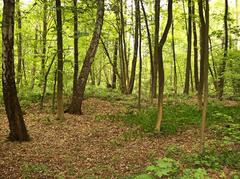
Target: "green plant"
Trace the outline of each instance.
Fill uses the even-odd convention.
[[[146,168],[146,171],[150,173],[148,174],[143,174],[136,177],[135,178],[135,179],[148,178],[160,177],[165,177],[176,176],[177,173],[179,169],[179,163],[177,161],[170,158],[166,158],[166,157],[157,161],[155,165],[151,165]]]
[[[182,175],[181,179],[191,179],[189,178],[198,179],[205,179],[209,178],[207,173],[205,169],[203,168],[191,169],[193,168],[186,168],[188,169],[184,169],[183,173],[183,177]]]
[[[229,165],[227,166],[232,168],[240,171],[240,151],[228,150],[224,151],[220,154],[220,157],[222,165]]]
[[[202,154],[197,154],[189,155],[184,158],[183,157],[183,161],[187,163],[191,166],[195,168],[205,168],[220,169],[221,166],[220,163],[221,162],[216,152],[212,151],[208,151]]]

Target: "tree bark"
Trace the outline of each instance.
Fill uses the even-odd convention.
[[[147,32],[147,36],[149,48],[150,62],[151,77],[150,75],[151,85],[150,89],[151,97],[150,95],[151,99],[151,103],[153,103],[153,92],[152,94],[153,90],[153,84],[152,86],[153,81],[152,79],[154,75],[154,61],[152,49],[152,44],[151,35],[149,27],[148,20],[144,6],[143,2],[144,1],[140,0],[143,13],[145,23]]]
[[[191,69],[191,55],[192,39],[192,0],[188,0],[188,18],[187,39],[187,59],[186,64],[185,81],[184,94],[189,94],[190,79]]]
[[[78,48],[78,38],[79,40],[78,33],[78,19],[77,4],[77,0],[73,0],[73,9],[74,23],[73,21],[74,25],[74,68],[73,85],[73,93],[76,90],[77,86],[78,70],[79,67],[78,62],[78,57],[79,53]]]
[[[173,56],[174,70],[174,81],[173,79],[174,93],[175,98],[176,100],[177,90],[177,71],[176,58],[175,45],[174,30],[174,19],[172,22],[172,46]]]
[[[35,85],[36,71],[36,66],[37,66],[36,62],[38,54],[38,49],[37,51],[38,47],[38,27],[36,24],[35,32],[34,47],[34,57],[33,64],[31,72],[32,77],[31,84],[31,90],[33,90]]]
[[[208,0],[198,0],[199,9],[200,25],[200,39],[201,59],[203,66],[203,72],[201,75],[203,76],[201,76],[203,84],[203,90],[202,88],[203,94],[203,103],[202,110],[201,123],[200,150],[202,154],[204,150],[205,136],[206,117],[208,101],[208,61],[209,51],[208,53],[209,47],[208,39],[209,29],[209,7]]]
[[[221,101],[222,100],[224,89],[224,85],[225,81],[224,77],[226,66],[228,55],[228,0],[225,0],[225,6],[224,23],[224,31],[225,35],[224,48],[224,55],[221,66],[220,67],[219,73],[218,90],[219,90],[218,93],[218,97]]]
[[[173,2],[172,0],[168,0],[168,16],[167,23],[164,30],[162,37],[159,43],[158,44],[158,51],[159,63],[158,61],[159,69],[159,85],[158,90],[159,88],[158,101],[158,107],[159,109],[157,118],[156,127],[155,128],[156,132],[160,132],[162,117],[163,119],[163,102],[164,84],[164,72],[163,59],[163,55],[162,53],[164,44],[165,44],[168,34],[169,31],[171,26],[172,20],[172,6]]]
[[[114,47],[113,62],[113,67],[112,82],[112,88],[114,89],[116,88],[117,74],[118,74],[117,71],[117,65],[118,51],[118,39],[116,39],[114,43]]]
[[[14,16],[15,0],[4,0],[2,24],[2,76],[3,94],[4,102],[10,129],[9,137],[8,138],[12,141],[26,141],[30,140],[23,118],[22,111],[18,100],[15,80],[14,65]]]
[[[43,27],[42,34],[42,48],[41,65],[41,77],[40,84],[43,89],[44,78],[45,70],[46,51],[47,39],[47,19],[48,13],[47,15],[48,0],[43,0],[43,19],[42,26],[43,24],[42,29]]]
[[[78,78],[77,85],[77,90],[73,92],[72,100],[71,104],[67,112],[74,114],[82,114],[82,105],[84,94],[85,89],[87,81],[91,68],[92,63],[93,63],[98,46],[102,28],[104,15],[104,0],[98,0],[98,5],[97,14],[94,32],[93,35],[90,45],[84,60],[82,68],[80,74]]]
[[[139,23],[138,21],[139,35],[139,77],[138,92],[138,108],[140,111],[141,107],[141,98],[142,82],[142,35],[141,24],[141,20],[140,16],[141,17],[140,11],[141,10],[137,11],[139,17],[138,19]],[[143,7],[142,1],[140,0],[142,5]],[[146,13],[144,16],[146,17]]]
[[[157,78],[158,74],[157,76],[158,66],[158,46],[159,36],[160,20],[160,0],[155,0],[155,21],[154,19],[155,24],[154,39],[154,70],[153,68],[154,72],[154,75],[152,77],[152,94],[153,98],[156,98],[157,96]]]
[[[43,88],[43,92],[42,92],[40,104],[40,108],[43,109],[44,105],[44,100],[46,92],[47,84],[48,76],[50,72],[52,66],[54,62],[55,58],[57,54],[55,54],[52,59],[51,63],[49,65],[48,69],[45,74]]]
[[[56,7],[57,25],[57,41],[58,59],[58,68],[57,77],[57,119],[60,120],[64,120],[64,116],[63,101],[63,47],[62,30],[62,19],[61,4],[61,0],[56,0]]]
[[[193,39],[194,53],[194,75],[195,87],[196,91],[198,91],[199,85],[199,81],[198,66],[198,44],[197,46],[198,41],[197,34],[196,19],[194,18],[193,20],[193,35],[194,41]],[[193,16],[194,17],[195,17],[195,4],[193,0],[192,4],[193,2],[192,10],[193,8],[192,12]]]
[[[22,29],[22,20],[20,6],[20,0],[16,0],[16,4],[17,20],[17,50],[18,56],[17,73],[17,80],[16,84],[18,85],[19,88],[20,81],[21,83],[22,75],[22,31],[21,33]]]
[[[136,66],[138,53],[139,39],[139,25],[140,13],[139,0],[135,0],[135,27],[134,44],[134,50],[132,64],[131,74],[129,87],[128,90],[128,94],[132,94],[133,89],[134,85],[136,70]]]

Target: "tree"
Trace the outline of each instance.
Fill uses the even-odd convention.
[[[184,94],[189,94],[189,85],[190,81],[191,67],[191,55],[192,39],[192,2],[193,4],[192,0],[188,0],[188,18],[187,35],[187,59],[186,64],[185,81]]]
[[[164,84],[164,74],[163,57],[163,47],[167,39],[168,33],[170,29],[172,22],[172,0],[168,0],[168,16],[167,23],[164,30],[162,37],[159,43],[158,44],[158,53],[159,63],[158,61],[159,74],[158,95],[158,108],[159,108],[157,120],[155,129],[156,129],[157,132],[159,132],[161,127],[161,123],[163,116],[163,102]]]
[[[63,48],[62,31],[62,19],[61,6],[61,2],[60,0],[56,0],[56,7],[57,25],[57,41],[58,59],[58,64],[57,81],[57,119],[59,120],[63,120],[64,118],[63,100]]]
[[[155,0],[155,17],[154,22],[155,26],[154,31],[154,66],[152,80],[151,84],[152,86],[152,98],[156,98],[157,94],[157,79],[158,63],[158,47],[159,35],[160,19],[160,0]]]
[[[21,33],[22,29],[22,20],[20,6],[20,1],[18,0],[16,0],[16,4],[17,20],[17,47],[18,57],[17,74],[17,80],[16,84],[19,85],[22,78],[22,62],[23,64],[22,55],[22,31]]]
[[[148,19],[146,13],[144,5],[142,0],[140,0],[141,5],[143,13],[145,23],[147,34],[148,43],[149,47],[150,65],[151,76],[150,74],[151,81],[151,86],[150,90],[151,94],[151,103],[153,102],[153,98],[154,94],[152,93],[154,93],[152,87],[153,89],[153,81],[152,79],[154,75],[154,61],[152,49],[152,44],[151,35],[149,27]],[[141,41],[141,38],[140,39]]]
[[[219,75],[218,88],[218,98],[221,99],[222,99],[223,95],[224,87],[224,75],[226,67],[226,64],[228,56],[228,0],[225,0],[225,6],[224,23],[224,32],[225,36],[224,47],[224,55],[221,66],[220,67]]]
[[[134,50],[133,54],[132,67],[130,81],[128,90],[128,94],[131,94],[133,90],[135,78],[136,68],[137,58],[138,54],[139,40],[139,25],[140,13],[139,0],[135,0],[135,27],[134,44]]]
[[[77,0],[73,0],[73,9],[74,23],[73,21],[74,25],[74,68],[73,85],[73,93],[76,90],[77,86],[78,70],[78,53],[79,55],[78,48],[78,38],[79,40],[78,33],[78,17],[77,4]]]
[[[23,118],[22,111],[18,100],[16,86],[15,82],[14,63],[14,16],[15,0],[4,0],[2,24],[2,76],[3,94],[5,109],[7,114],[9,125],[10,130],[9,139],[13,141],[26,141],[30,140]]]
[[[40,84],[42,88],[42,94],[46,93],[45,92],[46,87],[44,82],[45,80],[45,65],[47,53],[47,35],[48,31],[47,27],[48,23],[47,21],[48,13],[47,6],[48,8],[48,0],[43,0],[43,13],[42,30],[42,46],[41,63],[41,77]],[[44,96],[41,96],[42,102],[40,103],[40,107],[42,110],[43,106],[43,102]]]
[[[174,95],[176,98],[177,92],[177,72],[176,59],[175,44],[174,29],[174,19],[172,22],[172,44],[173,58],[174,72],[174,81],[173,79],[174,83],[173,81],[174,91]]]
[[[201,101],[201,104],[203,104],[202,108],[201,125],[201,139],[200,137],[201,143],[200,149],[202,153],[204,150],[205,134],[206,118],[208,99],[208,61],[209,51],[208,53],[209,47],[208,39],[209,29],[209,7],[208,0],[198,0],[199,11],[200,23],[200,49],[201,63],[203,71],[203,72],[200,77],[202,80],[202,89],[200,89],[203,93],[203,101]]]
[[[196,91],[198,91],[199,83],[198,68],[198,47],[197,42],[198,44],[197,33],[196,21],[195,14],[195,3],[193,0],[192,4],[193,2],[192,9],[192,13],[194,18],[193,21],[193,36],[194,40],[193,38],[194,54],[194,75],[195,87]]]
[[[117,37],[114,43],[114,48],[113,59],[113,63],[112,68],[113,66],[112,82],[112,88],[114,89],[116,88],[117,76],[118,73],[117,68],[118,51],[118,41],[119,41]]]
[[[82,105],[84,94],[85,89],[87,81],[91,68],[92,62],[93,64],[94,59],[98,46],[102,28],[104,15],[104,0],[98,0],[97,16],[96,19],[95,27],[92,39],[89,47],[87,51],[79,77],[78,76],[77,87],[75,91],[74,91],[72,96],[72,100],[71,104],[69,108],[66,112],[68,112],[74,114],[82,114]]]

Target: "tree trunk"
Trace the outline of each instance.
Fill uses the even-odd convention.
[[[152,44],[150,31],[148,23],[148,19],[146,13],[143,2],[144,1],[140,0],[143,13],[146,27],[147,33],[148,43],[149,47],[150,63],[151,77],[150,75],[151,85],[150,89],[151,95],[151,103],[153,103],[153,92],[152,94],[153,89],[152,89],[153,87],[152,82],[153,84],[153,80],[152,79],[154,75],[154,61],[152,49]]]
[[[139,25],[140,13],[139,0],[135,0],[135,27],[134,44],[134,51],[133,55],[132,68],[131,73],[130,82],[128,90],[128,94],[132,94],[133,89],[134,85],[136,70],[136,66],[138,53],[139,39]]]
[[[73,0],[73,8],[74,24],[74,68],[73,85],[73,93],[76,90],[77,86],[78,70],[78,53],[79,55],[78,48],[78,37],[79,39],[78,34],[78,19],[77,4],[77,0]]]
[[[77,90],[73,92],[72,100],[71,104],[67,112],[74,114],[82,114],[82,105],[84,94],[85,89],[87,80],[90,72],[92,63],[93,63],[94,59],[97,49],[99,42],[99,40],[101,33],[103,23],[104,11],[104,0],[98,0],[98,5],[96,22],[94,31],[93,36],[82,67],[80,74],[78,78],[77,85]]]
[[[63,47],[62,30],[62,19],[61,4],[61,0],[56,0],[56,7],[57,25],[57,41],[58,59],[58,68],[57,77],[57,119],[60,120],[64,120],[64,116],[63,101]]]
[[[224,89],[224,84],[225,80],[224,77],[226,66],[226,64],[228,56],[228,0],[225,0],[225,7],[224,24],[224,31],[225,35],[224,48],[224,55],[221,66],[220,67],[219,73],[218,90],[219,90],[218,93],[218,97],[221,101],[222,100]]]
[[[177,90],[177,73],[176,58],[175,45],[174,30],[174,19],[172,22],[172,45],[173,55],[174,69],[174,81],[173,79],[174,93],[175,98],[176,100]]]
[[[53,57],[51,62],[48,68],[48,69],[45,74],[43,87],[43,91],[41,97],[40,105],[40,109],[43,109],[44,105],[44,101],[47,85],[48,75],[49,75],[51,68],[54,62],[55,58],[57,54],[56,53]]]
[[[124,75],[124,81],[126,88],[124,92],[125,93],[129,92],[127,91],[129,87],[129,83],[128,70],[128,63],[127,52],[127,48],[125,34],[125,25],[126,25],[125,23],[123,7],[123,2],[124,1],[120,0],[120,12],[121,28],[121,37],[123,58],[122,57],[123,63],[123,70],[125,74]]]
[[[211,74],[213,81],[216,92],[218,92],[218,88],[217,79],[218,78],[217,75],[215,62],[213,53],[213,49],[211,40],[210,35],[208,39],[209,41],[209,46],[211,54],[212,64],[212,69],[209,63],[209,70]]]
[[[187,37],[187,60],[186,64],[185,81],[184,94],[189,94],[190,79],[191,69],[191,55],[192,39],[192,0],[188,0],[188,20]]]
[[[46,53],[47,37],[47,19],[48,13],[47,15],[48,0],[43,0],[43,20],[42,24],[43,22],[42,31],[42,47],[41,64],[41,76],[40,85],[43,89],[44,78],[45,72],[45,67]]]
[[[9,139],[13,141],[28,141],[30,138],[27,132],[23,117],[22,111],[18,100],[16,86],[15,82],[14,63],[14,16],[15,0],[4,0],[2,24],[2,76],[3,94],[4,102],[10,129]]]
[[[112,88],[115,89],[116,87],[117,73],[117,65],[118,51],[118,39],[115,40],[114,49],[113,60],[113,64],[112,69],[113,67],[112,82]]]
[[[197,92],[199,87],[199,82],[198,67],[198,49],[197,42],[198,44],[197,34],[196,21],[195,17],[193,20],[193,35],[194,41],[193,39],[194,51],[194,74],[195,88]],[[193,2],[192,11],[193,16],[194,18],[195,16],[195,4],[193,0],[192,4]]]
[[[36,24],[35,32],[34,47],[34,55],[33,66],[31,72],[32,77],[31,84],[31,90],[33,90],[35,85],[36,67],[37,63],[36,65],[36,62],[38,54],[38,49],[37,51],[38,47],[38,27]]]
[[[152,77],[152,94],[153,98],[156,98],[157,96],[157,78],[158,74],[157,76],[158,66],[158,46],[159,36],[160,20],[160,0],[155,0],[155,18],[154,22],[155,26],[154,39],[154,70],[153,68],[154,75]]]
[[[52,112],[56,111],[55,110],[55,103],[56,91],[57,77],[57,70],[55,70],[54,73],[54,81],[53,90],[52,103]]]
[[[208,49],[209,51],[208,45],[209,23],[209,9],[208,0],[204,0],[206,2],[203,2],[203,0],[199,0],[198,1],[199,8],[200,26],[200,38],[201,44],[200,42],[201,55],[201,59],[203,66],[203,72],[201,78],[202,76],[203,85],[203,89],[202,89],[204,97],[203,98],[202,114],[201,121],[201,129],[200,146],[200,150],[202,154],[204,150],[205,134],[206,118],[208,99],[208,58],[209,54]],[[203,4],[205,4],[205,8],[204,5]]]
[[[22,22],[20,6],[20,0],[16,0],[16,4],[17,20],[17,49],[18,57],[17,74],[17,81],[16,83],[18,86],[19,87],[20,82],[22,78],[22,31],[21,33],[22,29]]]
[[[140,10],[137,12],[139,17],[138,19],[139,23],[138,21],[139,35],[139,77],[138,92],[138,109],[141,109],[141,96],[142,80],[142,36],[141,23],[141,19]],[[140,0],[142,5],[143,7],[142,1]],[[144,16],[146,17],[146,13]]]
[[[159,94],[158,101],[159,99],[158,105],[159,109],[157,119],[155,131],[156,129],[156,132],[160,132],[162,117],[163,119],[163,102],[164,84],[164,74],[163,57],[163,47],[166,41],[168,34],[169,31],[171,26],[172,20],[172,0],[168,0],[168,16],[167,23],[164,30],[162,37],[158,45],[158,49],[159,63],[158,62],[159,68],[159,88],[158,86],[159,92],[158,96]]]

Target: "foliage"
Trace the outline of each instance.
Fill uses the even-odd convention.
[[[195,125],[200,125],[200,115],[201,115],[196,106],[189,105],[185,104],[178,104],[166,103],[164,106],[164,119],[162,125],[161,132],[164,134],[173,134],[179,132],[177,131],[182,131],[190,126]],[[122,114],[107,116],[103,116],[103,118],[108,118],[112,120],[116,120],[120,119],[130,124],[139,125],[145,132],[150,133],[154,132],[154,126],[157,115],[157,109],[153,107],[149,107],[140,110],[140,111],[129,110],[126,114]],[[239,121],[239,117],[238,115],[240,111],[239,107],[228,107],[220,105],[214,103],[210,103],[208,109],[208,114],[207,112],[208,117],[207,124],[209,126],[215,124],[219,124],[220,121],[223,126],[228,123],[231,122]],[[236,128],[235,133],[236,131],[235,137],[238,138],[238,130],[237,132],[238,127],[234,127]],[[232,128],[224,132],[229,131],[229,134],[233,134]],[[234,126],[239,126],[237,125],[231,125]]]
[[[198,179],[208,178],[208,175],[205,169],[203,168],[185,168],[182,172],[182,170],[180,167],[180,163],[177,161],[173,159],[164,157],[164,158],[161,159],[157,161],[155,165],[151,165],[146,168],[147,174],[142,174],[135,177],[134,179],[141,179],[162,178],[166,178],[164,177],[170,178],[174,178],[187,179],[191,178]]]

